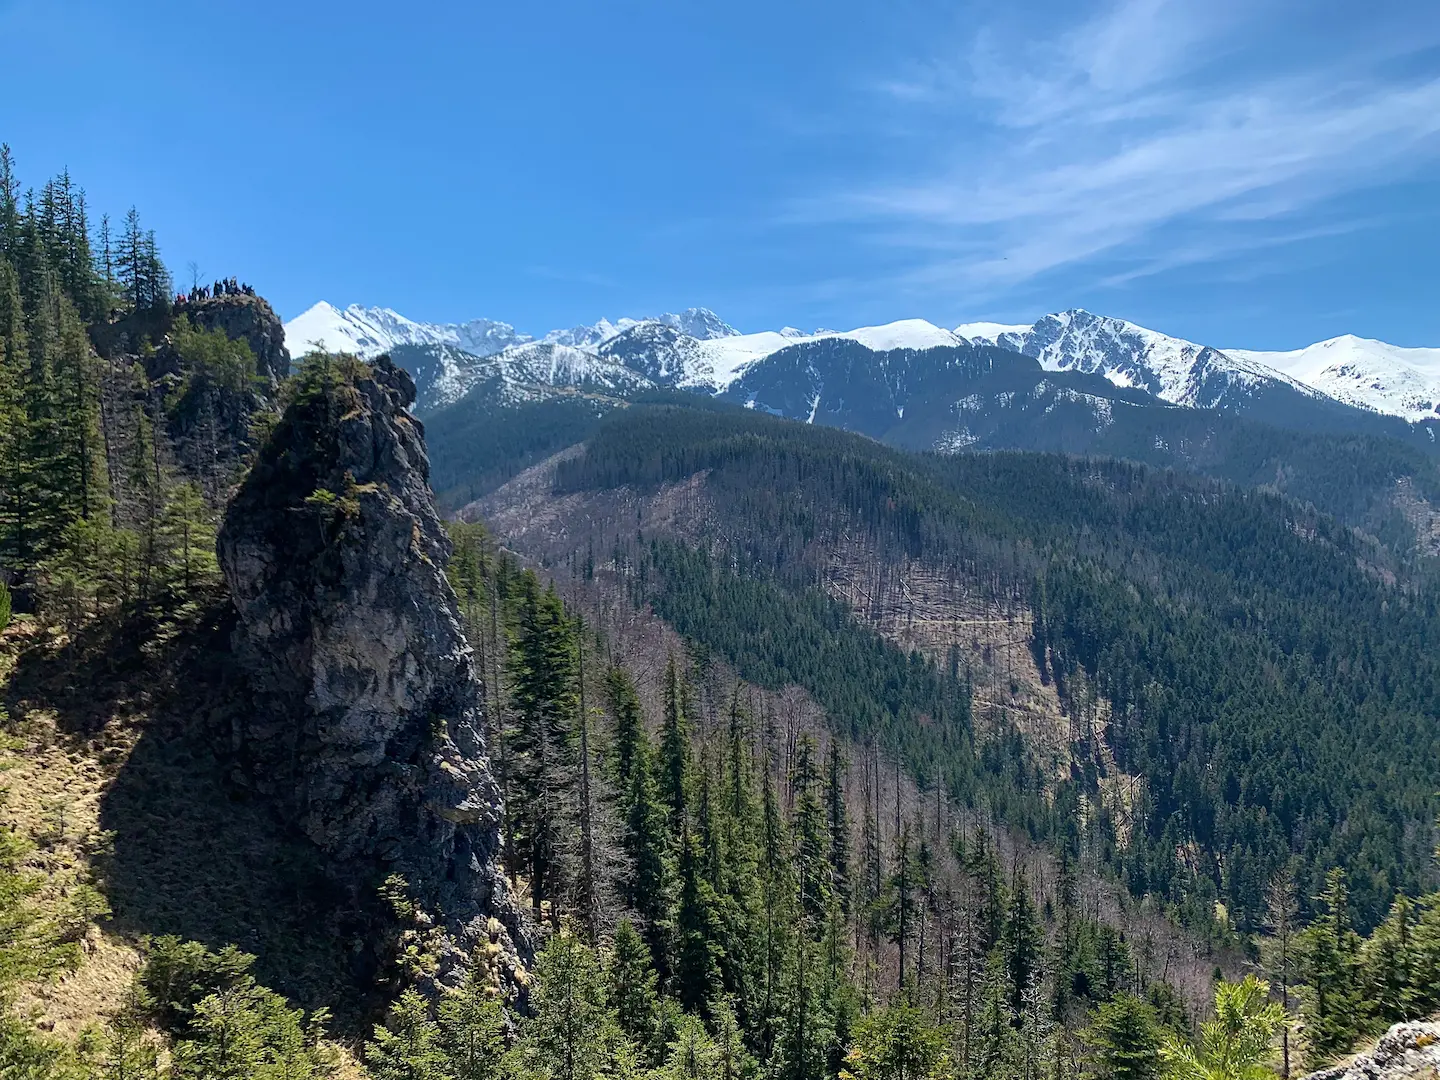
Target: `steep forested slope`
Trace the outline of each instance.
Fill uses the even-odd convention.
[[[1440,477],[1434,441],[1427,429],[1306,394],[1289,385],[1241,389],[1244,406],[1180,407],[1135,387],[1119,387],[1102,375],[1078,370],[1046,371],[1030,356],[984,344],[876,350],[858,341],[837,337],[799,343],[779,350],[753,366],[714,400],[702,388],[679,394],[696,408],[725,403],[804,422],[856,431],[897,447],[918,451],[1031,450],[1113,456],[1278,491],[1367,530],[1398,551],[1434,554]],[[601,386],[583,369],[548,375],[525,357],[527,347],[474,363],[470,391],[456,402],[425,416],[433,435],[439,492],[455,506],[483,495],[516,470],[589,434],[598,416],[622,403],[647,400],[656,393],[646,365],[632,357],[634,386],[611,379]],[[424,350],[397,349],[397,363],[434,366]]]
[[[877,559],[919,558],[982,592],[1022,594],[1033,613],[1032,653],[1082,728],[1102,731],[1106,762],[1077,743],[1071,776],[1056,785],[1051,805],[1066,808],[1098,799],[1097,771],[1113,766],[1144,781],[1129,824],[1113,820],[1117,806],[1077,824],[1063,813],[1032,827],[1084,831],[1134,887],[1201,910],[1210,897],[1222,898],[1242,926],[1258,922],[1267,878],[1288,859],[1297,859],[1312,896],[1330,865],[1348,866],[1356,909],[1366,923],[1378,920],[1396,887],[1418,888],[1428,872],[1440,688],[1434,645],[1439,630],[1433,593],[1397,575],[1380,549],[1327,518],[1280,498],[1123,463],[1016,453],[915,458],[845,434],[755,415],[630,410],[607,423],[580,456],[558,466],[558,493],[661,485],[704,474],[705,509],[682,533],[701,553],[617,532],[609,538],[660,610],[758,674],[768,665],[840,687],[852,662],[813,651],[809,591],[823,583],[829,547],[840,537],[862,535]],[[963,798],[1000,799],[996,785],[964,779],[975,772],[959,712],[945,737],[910,751],[915,767],[944,776]],[[891,704],[876,710],[913,740],[920,712]],[[1014,764],[995,760],[991,776],[1024,777]]]

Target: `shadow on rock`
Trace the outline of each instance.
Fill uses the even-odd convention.
[[[8,708],[18,722],[31,710],[52,710],[70,751],[121,759],[101,798],[100,828],[113,838],[95,863],[99,882],[113,909],[113,929],[128,937],[174,935],[216,948],[232,943],[256,955],[256,978],[307,1007],[330,1006],[341,1034],[359,1031],[363,1018],[354,988],[373,985],[373,948],[368,946],[365,915],[349,909],[323,875],[314,845],[276,820],[269,807],[232,780],[224,762],[233,729],[251,707],[249,690],[231,655],[232,608],[218,596],[212,602],[177,619],[90,630],[64,649],[32,648],[21,656],[11,681]],[[130,746],[128,756],[112,748]]]

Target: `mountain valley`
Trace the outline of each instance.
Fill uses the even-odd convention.
[[[1197,345],[1077,310],[1026,327],[900,322],[845,331],[740,333],[705,308],[529,335],[491,319],[433,326],[384,310],[318,305],[284,327],[266,299],[232,277],[180,292],[134,211],[118,237],[90,231],[84,195],[65,173],[24,201],[7,150],[0,154],[0,915],[0,1076],[39,1080],[1163,1080],[1242,1079],[1330,1066],[1379,1038],[1355,1069],[1424,1066],[1440,997],[1440,725],[1440,475],[1422,388],[1426,357],[1360,345],[1274,360]],[[1243,1035],[1244,1060],[1213,1051],[1218,1021]]]

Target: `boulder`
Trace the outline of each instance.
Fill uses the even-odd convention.
[[[1408,1022],[1394,1025],[1378,1041],[1372,1050],[1355,1058],[1352,1062],[1310,1074],[1305,1080],[1440,1080],[1440,1022]]]

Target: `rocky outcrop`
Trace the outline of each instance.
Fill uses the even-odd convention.
[[[1310,1074],[1305,1080],[1440,1080],[1440,1022],[1410,1022],[1395,1025],[1379,1040],[1373,1050],[1359,1056],[1351,1063]]]
[[[286,346],[283,324],[264,297],[240,294],[221,296],[187,304],[175,313],[187,315],[197,328],[205,330],[220,330],[233,340],[246,340],[255,356],[257,374],[274,384],[290,374],[291,358]]]
[[[421,425],[407,413],[416,392],[408,375],[382,356],[371,368],[343,358],[331,374],[313,372],[301,386],[227,510],[217,547],[239,618],[235,648],[251,677],[257,708],[233,733],[239,779],[270,800],[315,843],[331,874],[361,905],[372,901],[382,881],[394,873],[404,877],[410,898],[446,929],[441,978],[453,973],[479,944],[500,945],[503,966],[521,964],[530,951],[529,931],[497,864],[500,798],[487,761],[483,694],[460,623],[456,599],[442,570],[452,549],[428,488],[428,464]]]

